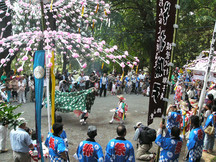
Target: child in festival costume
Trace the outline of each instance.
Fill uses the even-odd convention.
[[[116,97],[120,98],[119,99],[118,107],[114,110],[114,113],[110,122],[108,123],[112,124],[114,119],[118,121],[120,121],[120,123],[123,123],[126,117],[126,113],[128,109],[128,105],[123,101],[127,100],[121,95]]]

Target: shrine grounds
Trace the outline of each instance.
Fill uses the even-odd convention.
[[[109,95],[106,97],[96,97],[92,110],[86,125],[81,126],[77,117],[72,113],[65,113],[57,112],[57,114],[61,115],[63,119],[64,128],[67,134],[69,145],[69,153],[71,162],[75,162],[73,155],[76,151],[78,144],[83,140],[87,139],[87,127],[90,125],[95,125],[97,128],[98,134],[96,137],[96,141],[102,146],[104,153],[107,144],[111,139],[117,136],[116,132],[117,122],[112,123],[114,124],[109,124],[112,114],[109,110],[116,107],[118,102],[118,97]],[[149,101],[149,98],[141,95],[136,95],[132,94],[130,95],[124,95],[124,96],[129,107],[125,123],[127,131],[126,139],[131,141],[133,145],[136,153],[136,142],[132,140],[135,132],[134,125],[140,120],[145,126],[147,123],[147,117]],[[35,129],[35,118],[34,103],[26,103],[16,110],[19,112],[25,112],[21,115],[28,120],[27,127]],[[11,149],[9,137],[9,133],[8,131],[7,148],[10,150],[6,153],[0,154],[0,162],[13,162],[13,153]],[[43,107],[42,112],[42,134],[46,137],[48,131],[47,122],[47,109]],[[161,121],[161,118],[155,118],[153,124],[149,126],[157,130]],[[214,158],[214,156],[209,154],[203,153],[203,157],[202,161],[208,162],[212,161],[210,159]],[[181,153],[179,160],[181,162],[186,152],[186,143],[184,140],[184,144],[182,148]],[[153,152],[157,152],[157,148],[156,144],[153,144],[153,148],[149,151]],[[215,145],[214,150],[216,156],[216,147]],[[171,100],[174,96],[169,96]]]

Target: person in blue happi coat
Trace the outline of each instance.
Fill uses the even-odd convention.
[[[102,148],[95,140],[95,138],[97,134],[97,128],[94,126],[89,126],[88,129],[87,134],[89,138],[81,142],[80,143],[77,149],[77,151],[75,157],[80,162],[103,162],[104,160],[103,152]]]
[[[215,139],[215,132],[211,133],[213,134],[208,134],[206,133],[204,140],[204,150],[202,151],[206,152],[211,153],[213,152],[213,150]],[[214,127],[216,131],[216,105],[213,105],[212,108],[213,111],[211,115],[209,115],[205,123],[204,129],[205,129],[209,126],[214,126]]]
[[[181,150],[183,142],[179,135],[180,135],[180,130],[179,128],[175,126],[171,128],[171,136],[168,135],[168,132],[165,137],[163,137],[162,132],[163,128],[166,133],[168,130],[161,122],[160,127],[158,130],[158,135],[155,141],[156,144],[162,148],[160,155],[159,161],[165,161],[170,162],[168,161],[178,162],[178,160]]]
[[[111,140],[109,142],[106,147],[106,149],[105,162],[135,162],[135,158],[133,144],[132,146],[131,142],[125,139],[126,133],[126,127],[122,124],[120,124],[117,128],[117,133],[118,137]]]
[[[189,135],[189,138],[187,143],[187,147],[189,152],[189,156],[188,158],[189,162],[199,162],[201,160],[202,154],[203,145],[204,137],[204,132],[201,126],[200,125],[200,121],[198,116],[193,115],[190,119],[191,121],[191,125],[192,129]]]
[[[65,145],[64,141],[60,136],[63,130],[63,125],[59,123],[55,123],[53,126],[53,129],[54,133],[49,133],[47,139],[46,137],[45,145],[49,148],[49,152],[50,160],[52,162],[58,162],[67,161],[67,159],[66,152],[68,151]]]
[[[182,116],[181,111],[178,110],[176,105],[170,105],[168,108],[166,113],[167,117],[167,124],[166,126],[168,130],[168,132],[171,132],[172,127],[175,127],[173,126],[180,128],[180,124],[182,121]]]

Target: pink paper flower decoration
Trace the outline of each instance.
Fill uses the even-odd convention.
[[[26,51],[31,51],[31,48],[30,47],[26,47]]]
[[[51,68],[53,64],[51,62],[46,66],[50,68]]]
[[[19,72],[23,71],[23,67],[22,66],[18,68],[17,71],[18,72]]]
[[[107,62],[105,63],[110,64],[110,61],[108,60],[105,61]]]
[[[125,50],[124,55],[128,56],[128,51],[126,51]]]
[[[87,64],[85,62],[82,67],[83,68],[85,69],[87,66]]]
[[[117,50],[118,48],[115,44],[113,47],[114,50]]]
[[[13,49],[9,49],[9,53],[14,53],[14,50]]]
[[[110,51],[107,47],[104,51],[107,53],[111,52]]]
[[[123,62],[119,65],[123,68],[125,67],[125,64]]]
[[[134,65],[137,66],[137,62],[133,62]]]
[[[33,62],[33,59],[30,59],[31,62]]]
[[[80,56],[76,53],[75,53],[71,56],[74,58],[78,58]]]
[[[95,52],[94,54],[95,56],[99,56],[100,55],[99,52]]]
[[[49,58],[53,57],[52,56],[52,54],[50,53],[46,56]]]
[[[127,65],[131,68],[133,68],[133,65],[131,64]]]
[[[7,61],[5,59],[1,59],[1,64],[3,64]]]
[[[28,60],[28,57],[26,56],[25,55],[22,59],[22,61],[24,61]]]
[[[98,49],[99,52],[102,52],[103,50],[102,46],[101,48],[100,46]]]
[[[6,64],[2,65],[5,67],[8,65]]]

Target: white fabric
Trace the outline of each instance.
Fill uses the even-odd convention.
[[[106,77],[102,77],[102,84],[105,85],[107,81],[107,78]]]
[[[209,91],[208,94],[212,94],[214,97],[215,100],[216,96],[216,90],[213,89]]]
[[[22,100],[25,104],[26,103],[25,92],[26,91],[19,91],[18,95],[19,101],[19,103],[22,103]]]
[[[4,126],[0,125],[0,150],[5,150],[6,148],[6,144],[7,130],[8,128]]]

